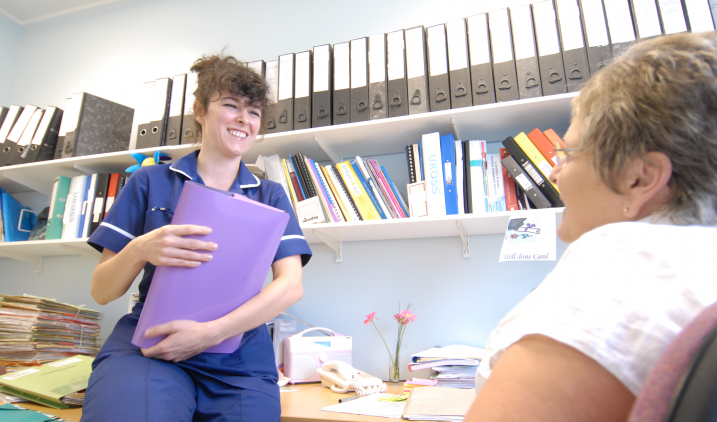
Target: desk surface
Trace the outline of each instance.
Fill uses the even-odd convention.
[[[340,394],[334,393],[328,388],[324,387],[319,383],[309,383],[290,386],[298,391],[281,392],[282,422],[355,421],[378,422],[387,422],[385,418],[321,411],[321,408],[338,403],[338,398],[350,396],[354,394]],[[45,413],[58,416],[67,421],[79,422],[82,412],[81,408],[65,409],[56,409],[37,404],[19,403],[20,406]],[[402,384],[389,384],[387,393],[398,394],[403,393]]]

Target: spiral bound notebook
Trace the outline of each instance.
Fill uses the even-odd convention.
[[[195,268],[162,266],[156,268],[144,307],[131,343],[145,349],[160,342],[164,337],[145,338],[144,333],[148,328],[171,321],[182,319],[203,322],[214,320],[226,315],[260,292],[290,217],[286,212],[251,200],[240,195],[212,189],[200,184],[187,181],[184,186],[172,220],[172,224],[192,224],[211,227],[213,233],[203,236],[187,236],[218,244],[218,248],[212,252],[213,259]],[[242,333],[204,351],[210,353],[233,353],[239,346],[243,335]]]

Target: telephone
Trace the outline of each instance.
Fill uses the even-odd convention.
[[[386,385],[379,379],[356,369],[347,363],[339,360],[329,360],[320,368],[315,371],[319,374],[322,384],[337,393],[346,393],[350,391],[355,391],[360,396],[364,396],[377,393],[382,393],[386,391]]]

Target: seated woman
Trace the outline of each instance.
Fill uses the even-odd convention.
[[[88,242],[103,253],[89,285],[92,296],[100,305],[123,297],[141,270],[145,270],[139,286],[139,302],[129,314],[120,319],[95,360],[85,399],[82,421],[209,421],[244,420],[279,421],[281,413],[273,346],[265,323],[302,297],[302,268],[312,256],[284,190],[279,184],[253,177],[241,159],[260,133],[263,110],[267,104],[267,85],[262,77],[232,57],[212,56],[197,60],[190,70],[199,74],[193,109],[202,134],[202,147],[171,164],[142,167],[132,174],[105,219]],[[145,332],[146,337],[167,336],[156,345],[146,349],[137,348],[131,342],[156,266],[196,267],[212,259],[212,252],[223,246],[200,240],[212,230],[208,227],[170,224],[184,184],[188,180],[242,195],[286,212],[291,216],[272,263],[273,281],[258,294],[221,319],[202,323],[186,320],[173,321],[150,328]],[[234,353],[203,353],[208,348],[244,332],[240,347]],[[197,289],[201,289],[203,280],[197,279]]]
[[[478,393],[465,421],[625,421],[647,375],[666,346],[703,309],[717,300],[717,284],[711,264],[717,220],[717,37],[713,32],[701,34],[677,34],[640,42],[594,76],[573,101],[573,118],[564,140],[568,148],[559,152],[560,159],[550,175],[559,188],[566,208],[557,235],[566,242],[573,242],[547,278],[501,321],[488,340],[486,355],[476,377]]]

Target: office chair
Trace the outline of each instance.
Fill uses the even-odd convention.
[[[707,308],[680,333],[660,357],[648,377],[632,409],[628,422],[717,422],[717,302]]]

